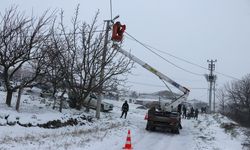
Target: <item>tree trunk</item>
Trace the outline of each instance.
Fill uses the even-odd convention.
[[[248,113],[249,111],[248,116],[248,120],[250,120],[250,108],[249,110]],[[250,127],[250,123],[249,121],[249,125]]]
[[[7,88],[7,92],[6,103],[9,107],[11,107],[11,103],[13,91],[12,90],[8,90]]]
[[[54,110],[56,106],[56,103],[57,99],[55,95],[56,94],[56,90],[57,89],[53,88],[53,92],[52,96],[54,101],[53,108]]]
[[[56,102],[57,100],[55,96],[53,96],[53,99],[54,101],[52,109],[55,109],[56,105]]]
[[[60,104],[59,111],[62,112],[63,100],[62,98],[60,101]]]
[[[87,103],[86,110],[84,111],[89,112],[90,110],[90,104],[91,98],[90,98]]]
[[[16,109],[19,113],[19,108],[20,104],[22,91],[23,89],[20,87],[18,91],[18,95],[16,105]]]
[[[60,98],[60,106],[59,111],[62,112],[63,101],[65,100],[64,97],[63,97],[66,92],[66,90],[64,90],[61,95]]]

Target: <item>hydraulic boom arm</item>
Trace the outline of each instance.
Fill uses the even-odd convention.
[[[184,94],[170,104],[171,105],[166,106],[166,108],[169,112],[172,108],[176,108],[178,104],[179,104],[183,101],[186,100],[189,93],[189,89],[186,89],[188,88],[182,86],[165,75],[155,69],[151,66],[141,60],[135,56],[119,47],[117,44],[114,44],[113,47],[118,51],[129,58],[134,61],[140,65],[144,68],[151,72],[157,76],[162,80],[167,82],[177,88],[184,93]]]

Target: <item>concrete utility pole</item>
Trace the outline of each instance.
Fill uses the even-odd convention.
[[[102,56],[101,69],[99,85],[98,94],[97,102],[96,117],[98,119],[100,119],[101,103],[103,96],[102,92],[103,92],[104,75],[106,61],[106,57],[108,41],[110,26],[111,21],[113,23],[118,17],[119,19],[119,15],[118,15],[113,18],[114,19],[108,20],[104,20],[105,23],[106,21],[106,29],[105,33],[104,46]]]
[[[213,83],[214,83],[213,90],[213,95],[214,93],[213,97],[214,95],[213,100],[213,112],[215,112],[215,87],[216,77],[215,75],[215,79]]]
[[[209,83],[209,113],[213,112],[212,111],[212,95],[213,83],[215,84],[216,77],[217,76],[213,75],[213,71],[215,70],[215,65],[214,63],[218,61],[216,60],[208,60],[206,61],[211,64],[208,65],[208,68],[210,72],[210,74],[205,76],[207,77],[206,78]],[[214,106],[215,104],[215,99],[214,101]],[[215,105],[214,108],[215,110]]]
[[[107,51],[108,37],[110,26],[110,21],[112,20],[105,20],[106,24],[106,29],[104,43],[104,47],[102,55],[102,59],[101,68],[100,79],[99,83],[98,96],[97,102],[96,117],[98,119],[100,119],[101,103],[103,97],[102,93],[103,89],[104,71],[105,71],[106,55]]]

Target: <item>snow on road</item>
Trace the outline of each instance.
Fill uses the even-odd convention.
[[[151,132],[145,130],[146,122],[144,118],[147,110],[137,109],[138,105],[134,104],[130,104],[130,108],[127,119],[120,118],[122,102],[107,100],[106,101],[114,104],[114,110],[109,113],[101,113],[101,120],[96,120],[92,123],[85,122],[85,125],[81,126],[71,126],[54,129],[47,129],[36,127],[25,128],[18,125],[12,126],[0,126],[0,150],[31,150],[35,149],[40,150],[46,149],[47,150],[51,149],[64,150],[64,149],[77,150],[121,150],[125,144],[128,131],[129,129],[131,131],[132,145],[134,150],[205,150],[239,150],[243,149],[242,144],[245,138],[239,129],[235,129],[225,132],[225,129],[221,128],[221,124],[231,122],[231,121],[221,115],[215,114],[213,115],[203,114],[199,116],[198,120],[190,119],[182,119],[182,124],[183,128],[180,132],[180,134],[173,134],[166,132],[159,132],[161,131]],[[7,113],[11,116],[18,117],[22,120],[29,121],[33,121],[30,113],[34,112],[30,106],[22,105],[23,110],[28,110],[30,107],[30,112],[20,113],[15,112],[12,108],[6,108],[2,102],[0,105],[0,116]],[[42,120],[46,120],[48,118],[59,116],[72,115],[72,111],[64,110],[64,114],[53,110],[45,111],[43,107],[41,112],[36,109],[36,116]],[[94,115],[93,111],[88,115]]]
[[[181,130],[179,135],[166,132],[162,132],[158,131],[154,132],[147,131],[145,130],[146,122],[144,119],[145,112],[147,111],[135,109],[136,105],[130,104],[132,108],[126,120],[123,121],[125,126],[120,128],[118,133],[116,129],[113,133],[113,130],[104,141],[91,142],[89,147],[86,149],[91,150],[115,150],[122,149],[125,143],[127,134],[127,130],[130,129],[132,138],[132,145],[135,150],[167,150],[165,149],[174,150],[172,149],[179,150],[204,150],[239,150],[243,149],[241,144],[243,139],[242,135],[236,131],[235,131],[238,135],[234,136],[228,133],[225,133],[224,129],[219,126],[223,122],[227,123],[231,121],[219,115],[212,115],[204,114],[200,115],[198,120],[192,119],[182,119],[183,130]],[[114,111],[114,116],[119,117],[119,113],[115,114],[120,111]]]

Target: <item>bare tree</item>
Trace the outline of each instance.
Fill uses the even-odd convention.
[[[240,80],[232,82],[231,84],[227,84],[225,87],[227,98],[229,101],[230,112],[227,114],[229,115],[234,119],[244,124],[248,124],[249,126],[250,114],[250,75],[248,75],[246,76]]]
[[[57,98],[55,95],[58,91],[59,90],[63,91],[59,97],[60,101],[60,107],[59,109],[61,113],[62,109],[62,106],[64,98],[64,94],[66,93],[67,85],[65,81],[65,80],[68,76],[69,62],[67,59],[67,49],[64,38],[62,37],[63,33],[62,32],[58,32],[56,28],[56,18],[55,18],[52,25],[51,30],[51,35],[47,43],[47,54],[43,62],[47,64],[47,67],[43,69],[45,69],[46,74],[44,78],[46,84],[50,84],[51,85],[53,90],[52,97],[54,98],[54,102],[53,109],[54,109],[57,102]],[[65,36],[67,36],[66,33]]]
[[[225,89],[222,88],[218,90],[217,93],[217,98],[219,102],[219,111],[223,114],[225,114],[227,104],[227,100],[226,93]]]
[[[3,80],[5,87],[7,91],[6,104],[11,107],[12,94],[15,90],[30,86],[43,72],[41,72],[44,65],[41,63],[44,55],[42,51],[46,46],[46,42],[49,36],[48,31],[49,24],[53,15],[48,16],[46,11],[42,16],[37,18],[33,17],[27,17],[22,13],[18,12],[17,7],[11,7],[10,9],[6,10],[0,21],[0,65],[3,69]],[[23,78],[21,82],[17,82],[13,85],[15,73],[23,67],[33,69],[32,73],[29,78]]]
[[[75,15],[72,20],[72,28],[66,28],[63,22],[63,11],[61,14],[61,18],[59,26],[54,28],[54,40],[53,44],[58,45],[53,47],[59,49],[63,58],[62,62],[60,63],[62,68],[64,68],[64,87],[67,87],[68,93],[71,99],[72,107],[76,107],[80,109],[83,103],[86,98],[91,92],[95,92],[99,89],[100,83],[104,83],[106,86],[113,84],[115,83],[114,77],[129,72],[133,64],[126,58],[115,50],[111,48],[112,44],[110,40],[108,45],[109,49],[105,63],[105,69],[104,80],[100,82],[101,64],[102,52],[104,47],[103,43],[104,35],[103,31],[99,32],[96,25],[99,12],[96,14],[91,24],[83,23],[79,22],[78,15],[79,7],[77,7]]]

